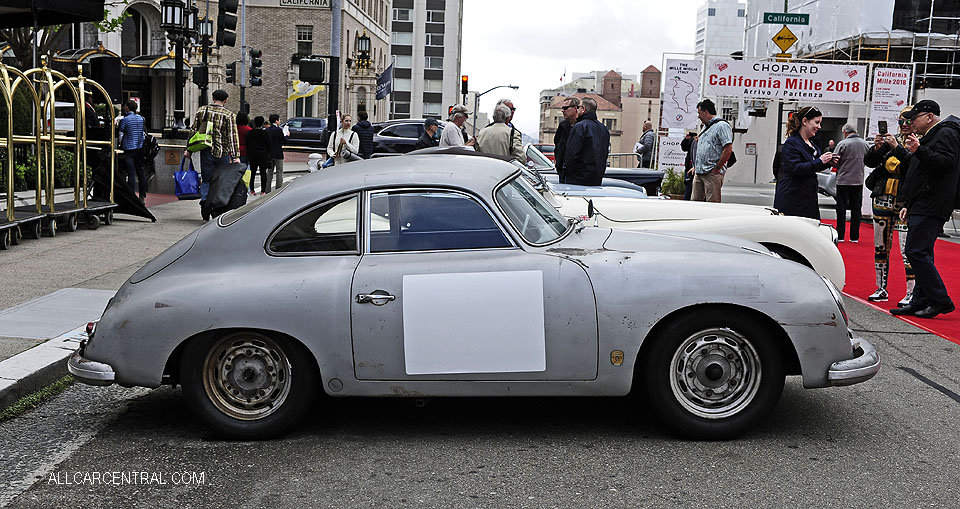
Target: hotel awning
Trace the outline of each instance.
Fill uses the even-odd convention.
[[[100,21],[104,19],[104,0],[0,0],[0,28],[33,27],[35,12],[37,26],[45,26],[83,22]]]

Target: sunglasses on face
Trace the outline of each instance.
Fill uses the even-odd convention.
[[[509,108],[511,112],[515,111],[516,108],[515,107],[511,107]]]
[[[898,120],[898,124],[901,126],[908,126],[913,122],[909,119],[902,119],[902,118]]]
[[[562,106],[561,110],[565,111],[568,109],[572,108],[576,108],[579,106],[569,105],[565,105],[567,106]]]

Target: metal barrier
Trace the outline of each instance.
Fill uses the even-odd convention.
[[[609,153],[607,159],[607,166],[613,168],[636,168],[638,164],[637,154],[633,152],[627,153]]]
[[[71,78],[48,67],[45,55],[41,67],[22,72],[14,67],[0,63],[0,95],[7,110],[6,120],[7,134],[6,139],[0,139],[0,147],[8,149],[3,169],[7,182],[6,210],[0,225],[0,250],[18,244],[23,235],[37,239],[42,234],[41,227],[51,236],[55,235],[58,220],[66,225],[68,230],[76,229],[78,217],[85,217],[87,226],[92,229],[99,226],[99,216],[103,215],[108,225],[112,222],[112,211],[116,206],[113,192],[116,166],[115,117],[110,96],[100,84],[83,76],[82,66],[78,66],[78,76]],[[109,147],[109,202],[88,201],[89,184],[86,171],[88,147]],[[33,170],[36,178],[35,202],[31,206],[15,207],[15,155],[23,158],[25,149],[35,154]],[[107,140],[88,140],[85,98],[88,93],[98,92],[108,106],[109,124],[109,136]],[[56,150],[58,146],[72,148],[74,159],[72,176],[74,193],[72,202],[55,203]],[[22,86],[32,100],[33,116],[32,134],[15,134],[13,124],[15,95]],[[73,135],[58,133],[56,123],[56,94],[59,89],[65,91],[73,104]]]

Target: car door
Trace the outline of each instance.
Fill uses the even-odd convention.
[[[591,380],[597,377],[598,350],[596,305],[592,287],[583,267],[563,258],[528,252],[516,245],[492,213],[479,199],[464,192],[438,189],[401,189],[368,192],[365,219],[365,251],[353,277],[351,315],[355,374],[359,380]]]
[[[287,121],[286,125],[289,129],[290,134],[288,138],[290,145],[303,144],[303,119],[299,118],[294,118]]]
[[[326,123],[325,119],[313,118],[308,118],[303,120],[303,137],[310,145],[315,146],[321,144],[323,133]]]

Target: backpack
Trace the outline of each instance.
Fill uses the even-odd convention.
[[[145,161],[150,161],[156,158],[160,151],[160,147],[156,139],[151,135],[146,133],[142,147],[142,156]]]

